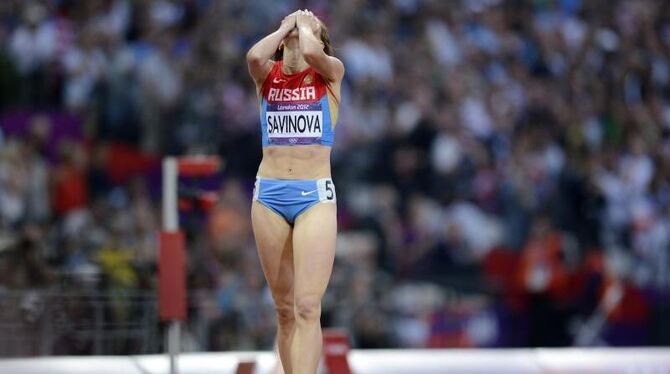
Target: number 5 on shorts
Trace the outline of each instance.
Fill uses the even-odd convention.
[[[319,200],[323,202],[323,201],[328,202],[336,202],[336,193],[334,184],[331,179],[322,179],[317,181],[318,188],[319,194]]]

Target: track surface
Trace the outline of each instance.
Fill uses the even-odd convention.
[[[349,361],[355,374],[533,374],[670,374],[670,348],[657,349],[507,349],[485,350],[480,349],[462,350],[355,350],[349,353]],[[0,374],[168,374],[168,359],[161,355],[136,356],[49,357],[22,359],[0,359]],[[257,362],[256,374],[270,374],[275,364],[274,354],[270,352],[228,352],[224,353],[190,353],[182,355],[179,362],[180,374],[234,374],[239,361],[251,359]]]

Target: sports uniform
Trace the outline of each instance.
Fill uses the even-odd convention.
[[[318,144],[331,147],[334,140],[339,104],[329,84],[314,68],[310,67],[296,74],[285,74],[282,69],[283,61],[276,61],[261,87],[260,119],[263,147],[272,146],[300,146]],[[253,198],[284,217],[289,223],[293,223],[300,214],[312,206],[320,202],[336,203],[335,186],[330,178],[315,180],[292,180],[264,178],[259,176],[256,180]]]

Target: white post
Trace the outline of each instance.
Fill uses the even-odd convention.
[[[167,232],[177,232],[179,223],[178,220],[178,198],[177,194],[178,168],[177,159],[174,157],[166,157],[163,161],[163,181],[162,185],[163,191],[162,201],[163,205],[162,213],[163,217],[163,230]],[[167,334],[167,341],[170,366],[170,374],[178,374],[178,367],[177,362],[180,346],[180,322],[177,320],[171,320]]]
[[[178,167],[176,157],[166,157],[163,161],[163,212],[163,230],[167,232],[176,232],[178,229],[177,190]]]
[[[177,361],[179,353],[180,347],[180,330],[181,325],[178,320],[172,320],[169,325],[168,338],[168,345],[170,365],[170,374],[178,374],[178,368]]]

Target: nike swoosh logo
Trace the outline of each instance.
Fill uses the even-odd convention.
[[[285,79],[273,78],[273,83],[277,84],[278,83],[282,83],[287,81]]]
[[[311,194],[319,190],[317,189],[318,190],[308,191],[310,192],[302,191],[301,192],[302,196],[306,196]]]

